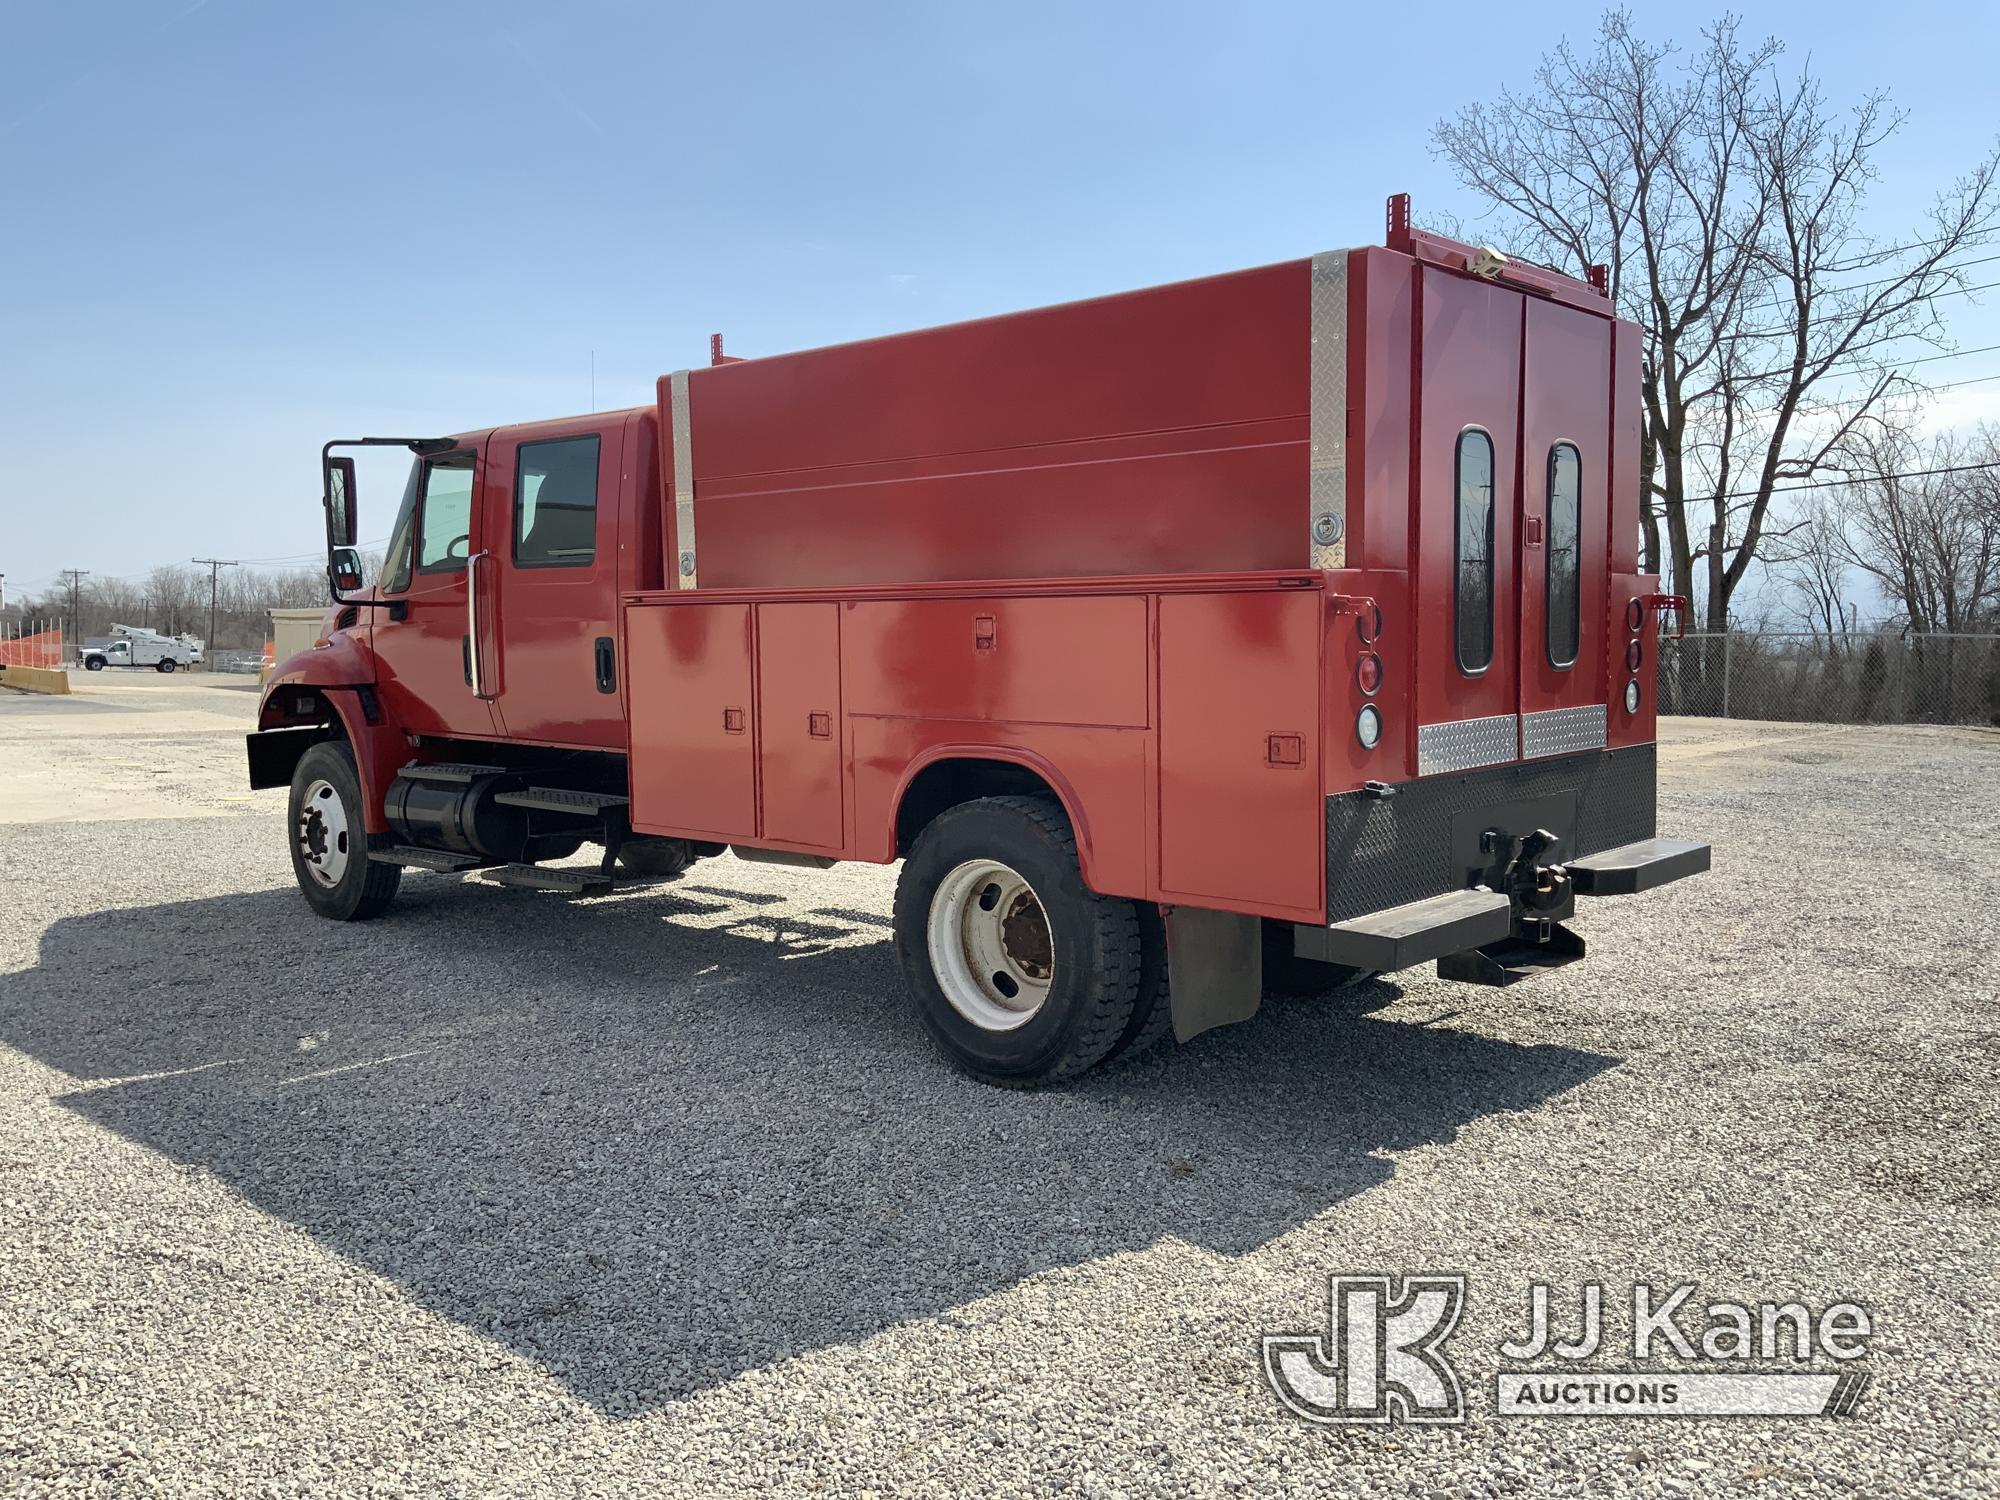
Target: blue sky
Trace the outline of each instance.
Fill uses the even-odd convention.
[[[658,373],[703,360],[714,329],[741,354],[788,349],[1131,287],[1378,239],[1387,193],[1461,213],[1468,208],[1425,144],[1435,118],[1527,76],[1548,44],[1594,31],[1599,6],[1055,5],[349,3],[313,6],[221,0],[89,5],[0,0],[0,563],[11,598],[70,566],[123,575],[195,555],[302,560],[317,546],[316,448],[325,437],[365,431],[447,431],[588,409],[593,350],[598,407],[647,402]],[[1742,3],[1748,31],[1785,36],[1840,98],[1887,86],[1913,117],[1883,156],[1874,227],[1897,238],[1935,188],[1987,150],[1999,125],[2000,6],[1978,3],[1870,5]],[[1956,306],[1961,345],[2000,344],[2000,302]],[[1640,4],[1641,25],[1689,34],[1701,12]],[[364,494],[364,537],[384,534],[393,495]],[[1999,382],[1963,393],[1966,411],[2000,410]],[[1959,377],[2000,371],[1998,355],[1946,367]]]

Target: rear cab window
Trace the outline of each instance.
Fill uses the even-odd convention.
[[[522,444],[518,451],[514,496],[513,558],[517,567],[582,567],[594,562],[597,514],[597,485],[600,437],[591,435]]]

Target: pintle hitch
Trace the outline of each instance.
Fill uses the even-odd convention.
[[[1491,828],[1481,835],[1481,851],[1493,859],[1484,882],[1488,888],[1508,896],[1512,906],[1512,929],[1507,939],[1439,958],[1436,969],[1441,978],[1490,985],[1507,985],[1574,961],[1585,955],[1585,940],[1562,923],[1575,911],[1575,892],[1568,871],[1559,863],[1542,864],[1542,857],[1560,841],[1559,836],[1540,828],[1522,836]]]

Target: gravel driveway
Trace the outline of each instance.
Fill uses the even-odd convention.
[[[290,886],[277,792],[207,815],[17,822],[0,768],[0,1153],[0,1492],[119,1495],[1279,1494],[1952,1494],[1999,1490],[1995,1102],[2000,734],[1707,725],[1671,736],[1663,754],[1662,831],[1714,840],[1716,871],[1652,897],[1587,907],[1591,960],[1507,991],[1448,986],[1421,970],[1326,1001],[1270,1001],[1257,1019],[1054,1093],[1005,1094],[947,1072],[904,1007],[886,928],[893,872],[852,866],[820,874],[713,859],[672,885],[578,902],[413,874],[389,919],[345,928],[312,919]],[[1534,1282],[1699,1282],[1702,1297],[1865,1303],[1877,1319],[1866,1399],[1847,1420],[1499,1419],[1493,1357]],[[1470,1422],[1444,1429],[1312,1427],[1282,1412],[1259,1373],[1260,1334],[1325,1325],[1328,1273],[1464,1271],[1472,1289],[1452,1346],[1466,1375]]]

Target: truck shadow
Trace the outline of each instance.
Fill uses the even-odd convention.
[[[577,905],[521,893],[462,892],[437,879],[412,880],[389,919],[345,928],[312,919],[287,889],[61,920],[45,932],[36,967],[0,977],[0,1035],[79,1082],[64,1107],[177,1163],[197,1168],[443,1315],[541,1364],[580,1398],[615,1416],[642,1411],[803,1351],[851,1342],[1012,1287],[1025,1277],[1177,1238],[1227,1256],[1247,1252],[1388,1177],[1385,1153],[1445,1140],[1482,1115],[1530,1108],[1618,1061],[1565,1047],[1520,1045],[1361,1013],[1396,993],[1380,982],[1342,1000],[1269,1002],[1258,1019],[1050,1093],[1007,1094],[959,1078],[933,1057],[903,999],[893,955],[876,916],[798,902],[796,915],[716,887],[669,887]]]

